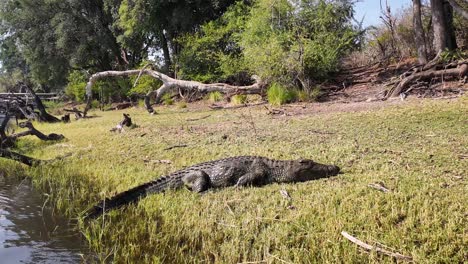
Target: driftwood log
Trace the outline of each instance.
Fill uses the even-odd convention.
[[[95,73],[90,77],[86,87],[87,103],[84,112],[84,117],[91,108],[92,96],[92,88],[95,82],[101,79],[111,77],[117,77],[137,75],[139,77],[143,75],[146,75],[162,81],[163,85],[156,90],[147,93],[144,100],[145,107],[150,114],[155,112],[150,102],[151,97],[155,97],[155,102],[158,103],[161,99],[163,94],[172,91],[178,91],[183,90],[188,92],[195,91],[204,93],[218,91],[224,94],[228,94],[231,96],[237,94],[263,94],[265,85],[258,76],[251,76],[255,80],[254,84],[247,86],[236,86],[223,83],[218,83],[206,84],[195,81],[179,80],[170,77],[160,72],[153,69],[147,69],[147,67],[152,65],[146,65],[143,69],[139,70],[113,71],[107,71]]]
[[[20,162],[26,165],[31,166],[39,165],[42,161],[43,162],[42,160],[38,160],[21,154],[4,149],[0,148],[0,157],[3,158],[9,159]]]
[[[431,68],[427,68],[427,65],[423,67],[421,71],[415,71],[411,74],[404,74],[401,81],[397,84],[395,88],[388,93],[386,97],[397,97],[407,89],[414,83],[420,80],[426,80],[438,77],[446,78],[447,77],[453,77],[462,78],[468,75],[468,60],[466,60],[456,63],[445,65],[446,69],[437,69],[440,65],[433,63],[434,60],[427,64],[431,64]],[[449,67],[455,67],[453,68],[447,68]]]
[[[36,129],[30,121],[25,121],[27,122],[20,122],[19,127],[23,128],[27,128],[28,130],[10,135],[11,136],[8,136],[10,139],[15,140],[19,138],[24,136],[33,135],[44,141],[53,141],[60,140],[66,138],[62,135],[53,133],[46,135]]]

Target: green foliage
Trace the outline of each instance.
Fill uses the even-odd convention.
[[[71,99],[76,101],[79,102],[83,102],[86,98],[86,93],[85,89],[87,82],[86,74],[80,71],[72,71],[68,76],[67,81],[68,79],[68,83],[65,89],[65,94],[71,98]]]
[[[215,81],[235,75],[240,72],[255,73],[267,81],[274,81],[289,86],[293,83],[301,83],[307,86],[301,88],[308,90],[310,81],[319,78],[325,78],[329,72],[337,71],[337,63],[344,54],[356,46],[356,41],[359,35],[351,24],[352,6],[348,1],[335,2],[315,1],[260,0],[251,5],[246,5],[243,1],[230,7],[226,13],[219,19],[203,25],[199,33],[178,39],[184,48],[178,59],[181,76],[202,81]]]
[[[244,57],[251,70],[265,79],[272,79],[287,85],[301,79],[304,85],[308,79],[324,78],[329,72],[337,71],[337,63],[344,53],[353,48],[358,35],[350,24],[352,12],[352,5],[345,3],[318,1],[309,1],[295,2],[284,0],[277,1],[271,0],[259,0],[252,9],[244,30],[241,35],[241,43],[244,53]]]
[[[242,1],[240,1],[229,7],[227,11],[217,20],[208,22],[202,26],[200,31],[194,34],[186,34],[177,39],[183,48],[177,59],[179,67],[178,75],[183,79],[190,79],[202,82],[213,82],[221,80],[247,70],[243,63],[243,58],[241,50],[238,43],[239,39],[238,35],[243,29],[245,19],[248,14],[248,6]]]
[[[231,97],[231,102],[235,105],[241,105],[247,103],[248,98],[247,95],[243,95],[239,94],[240,95],[235,95]]]
[[[268,88],[267,93],[268,102],[272,105],[277,105],[275,106],[283,105],[283,104],[291,102],[296,99],[297,96],[295,92],[288,89],[282,85],[278,83],[274,83]]]
[[[89,1],[71,0],[67,1],[51,0],[29,0],[15,1],[5,0],[0,3],[0,34],[8,34],[9,46],[14,46],[19,51],[15,54],[19,61],[24,61],[27,66],[24,72],[28,74],[32,81],[44,90],[54,90],[63,89],[67,81],[66,79],[72,68],[86,69],[92,72],[111,69],[122,62],[121,50],[109,28],[109,22],[112,18],[110,13],[104,10],[101,1]],[[13,56],[9,53],[7,61],[11,61]]]
[[[174,104],[174,100],[172,99],[172,95],[169,93],[167,93],[162,96],[162,101],[164,105],[172,105]]]
[[[223,95],[218,91],[213,91],[215,92],[210,92],[208,95],[208,100],[212,102],[217,102],[222,100],[223,99]]]
[[[142,75],[138,80],[138,81],[135,86],[131,88],[128,92],[128,95],[135,94],[133,93],[140,94],[145,94],[149,92],[157,89],[162,85],[161,81],[152,77],[146,75]],[[140,69],[151,63],[150,61],[146,60],[145,60],[140,63],[139,67]],[[138,76],[130,76],[129,80],[132,86],[134,85],[136,80],[137,80]]]
[[[440,54],[440,60],[446,63],[449,62],[457,60],[464,60],[468,58],[468,51],[458,49],[451,51],[447,49]]]

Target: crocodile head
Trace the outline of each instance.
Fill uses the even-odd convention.
[[[292,161],[288,169],[288,181],[296,182],[300,182],[324,178],[337,175],[340,171],[340,167],[333,165],[329,165],[317,163],[312,160],[305,159],[298,160]]]

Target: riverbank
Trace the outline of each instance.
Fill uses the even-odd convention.
[[[186,108],[158,107],[158,115],[150,116],[142,109],[92,113],[96,117],[67,124],[36,124],[37,128],[46,133],[62,133],[67,139],[58,143],[43,142],[25,137],[19,141],[18,150],[37,158],[46,159],[72,154],[63,160],[52,164],[29,169],[13,162],[0,160],[0,168],[8,174],[25,173],[33,179],[34,184],[48,195],[59,211],[74,219],[99,200],[183,167],[203,161],[238,155],[258,155],[281,159],[311,158],[320,162],[338,164],[345,173],[333,178],[298,184],[272,185],[260,188],[226,189],[200,195],[184,190],[151,196],[124,210],[117,210],[96,221],[81,224],[81,231],[102,260],[113,260],[117,262],[209,262],[232,263],[257,261],[274,262],[393,262],[389,257],[364,253],[339,233],[345,231],[371,244],[379,242],[405,255],[411,255],[416,262],[463,262],[466,256],[466,208],[468,124],[468,100],[466,96],[453,100],[417,100],[367,103],[369,107],[353,108],[351,104],[312,104],[285,106],[279,115],[271,115],[263,106],[213,111],[202,105],[190,105]],[[108,131],[121,120],[123,112],[130,113],[136,127],[119,134]],[[382,183],[391,191],[386,194],[367,186],[373,183]],[[291,200],[283,198],[280,192],[283,188],[291,195]],[[164,150],[177,145],[187,146]]]

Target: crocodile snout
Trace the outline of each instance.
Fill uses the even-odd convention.
[[[340,168],[338,166],[332,165],[328,165],[327,168],[328,166],[328,170],[329,174],[333,176],[339,174],[340,172]]]

